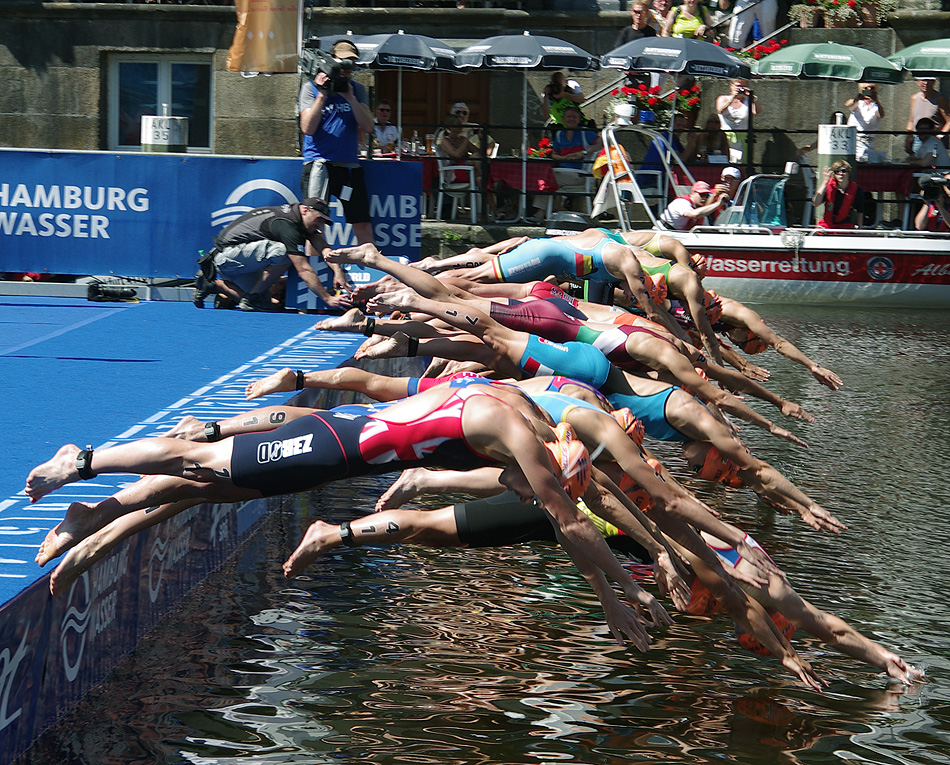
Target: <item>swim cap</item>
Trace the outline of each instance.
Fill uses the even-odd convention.
[[[720,482],[732,488],[742,488],[744,484],[738,475],[739,468],[737,464],[724,456],[715,446],[710,445],[707,450],[702,465],[698,467],[693,463],[694,470],[700,478],[711,481]]]
[[[720,604],[704,584],[696,577],[692,583],[690,600],[685,610],[687,613],[698,616],[710,616],[721,608]]]
[[[591,476],[591,465],[590,456],[587,449],[577,437],[572,427],[567,423],[559,423],[553,430],[556,440],[543,443],[549,454],[552,466],[563,489],[574,501],[582,496],[588,487]]]
[[[741,345],[744,352],[751,355],[757,354],[763,352],[769,348],[768,343],[750,330],[748,330],[748,337]]]
[[[699,253],[691,253],[690,258],[693,269],[700,279],[704,278],[708,269],[708,262],[705,256]]]
[[[737,625],[736,632],[736,636],[739,643],[745,648],[759,655],[766,656],[770,656],[771,652],[766,649],[759,641],[749,633],[742,630]],[[790,622],[779,611],[769,615],[783,636],[789,641],[796,630],[795,625]]]
[[[629,408],[626,407],[610,411],[610,415],[617,421],[627,434],[638,446],[642,445],[645,432],[644,423],[633,414]]]
[[[644,272],[644,284],[647,290],[655,304],[661,305],[667,297],[668,290],[665,275],[661,273],[655,274],[651,274]]]
[[[627,474],[623,474],[620,481],[619,488],[633,503],[645,513],[650,511],[654,506],[654,501],[651,495],[647,492]]]
[[[715,324],[722,318],[722,305],[719,296],[714,291],[710,290],[704,292],[704,307],[710,324]]]

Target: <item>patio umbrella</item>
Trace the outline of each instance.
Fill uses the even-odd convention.
[[[865,48],[831,42],[787,46],[756,61],[755,72],[760,76],[790,77],[800,79],[822,79],[897,84],[902,80],[903,75],[900,68],[887,59]]]
[[[458,52],[455,57],[455,64],[460,69],[471,69],[478,68],[523,70],[523,83],[522,138],[522,192],[526,184],[527,126],[527,69],[559,69],[590,70],[599,68],[596,56],[570,42],[547,36],[535,36],[526,31],[521,35],[504,35],[489,37]]]
[[[700,76],[730,79],[735,78],[748,79],[751,75],[751,68],[743,60],[719,46],[705,41],[691,38],[668,38],[648,37],[626,43],[603,55],[600,60],[601,67],[628,70],[663,72],[696,77]]]
[[[454,72],[458,71],[455,65],[455,51],[447,44],[434,38],[413,34],[405,34],[402,29],[397,33],[376,34],[357,37],[355,41],[359,54],[357,64],[376,69],[396,69],[398,73],[397,82],[397,128],[402,135],[402,70],[406,68],[425,71],[435,71]],[[401,141],[397,151],[401,154]]]
[[[918,43],[907,47],[887,57],[888,61],[901,68],[909,71],[915,76],[936,76],[950,72],[950,37],[926,42]]]
[[[739,57],[712,43],[692,38],[668,38],[648,37],[626,43],[601,56],[601,67],[630,70],[660,72],[692,77],[701,76],[727,79],[736,78],[748,79],[751,75],[751,67]],[[671,137],[673,130],[673,121],[671,118],[669,129]],[[747,153],[751,162],[751,150]],[[669,142],[672,147],[672,137]]]

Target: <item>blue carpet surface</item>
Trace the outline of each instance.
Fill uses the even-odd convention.
[[[246,383],[283,366],[310,369],[337,367],[351,356],[363,337],[320,332],[311,329],[318,317],[291,313],[265,314],[195,309],[189,302],[92,303],[73,298],[5,297],[0,299],[0,371],[6,404],[1,427],[4,459],[0,460],[0,605],[44,573],[31,562],[36,548],[49,529],[61,518],[68,501],[105,496],[130,477],[114,481],[96,479],[97,488],[84,491],[75,483],[31,506],[22,494],[26,474],[65,443],[98,446],[162,432],[186,413],[205,419],[219,418],[260,405],[242,400]]]

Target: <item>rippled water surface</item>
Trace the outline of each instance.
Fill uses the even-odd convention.
[[[647,655],[617,647],[610,641],[595,599],[558,549],[540,544],[491,550],[337,549],[320,560],[305,577],[288,584],[279,574],[279,564],[299,539],[299,528],[316,517],[340,521],[368,510],[391,477],[353,481],[325,488],[271,519],[265,529],[74,713],[46,735],[28,756],[35,763],[319,763],[354,758],[373,763],[691,763],[720,760],[748,763],[950,763],[950,651],[948,647],[950,420],[950,314],[838,309],[758,307],[775,329],[844,378],[845,388],[834,394],[816,383],[804,369],[771,352],[757,358],[773,372],[769,386],[814,412],[818,423],[789,425],[811,445],[807,452],[748,427],[742,433],[752,448],[850,526],[840,537],[812,531],[796,519],[774,513],[748,492],[691,484],[704,498],[754,535],[771,552],[801,594],[927,670],[928,682],[907,690],[798,631],[792,642],[830,684],[822,694],[800,688],[778,663],[739,649],[730,620],[677,615],[673,628],[653,630],[655,643]],[[659,448],[668,467],[686,479],[675,449]]]

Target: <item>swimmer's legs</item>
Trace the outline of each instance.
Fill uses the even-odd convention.
[[[101,529],[116,519],[128,514],[169,503],[193,499],[198,501],[221,502],[237,501],[259,497],[259,492],[219,483],[201,483],[172,476],[157,475],[144,477],[120,490],[113,495],[95,504],[75,502],[70,505],[63,521],[49,532],[40,547],[35,559],[40,566],[76,545],[91,534]]]
[[[101,529],[89,535],[69,551],[65,557],[53,571],[50,580],[50,590],[53,595],[65,595],[76,579],[102,559],[124,539],[202,502],[202,499],[197,498],[164,505],[160,507],[137,511],[120,517],[107,524]]]
[[[410,543],[433,547],[456,547],[461,545],[458,537],[453,506],[433,511],[390,510],[356,520],[351,523],[351,530],[355,546],[370,545],[389,545],[401,543]],[[289,579],[300,574],[322,554],[342,544],[339,526],[317,521],[309,526],[300,544],[283,565],[284,574]]]
[[[470,471],[430,470],[423,468],[413,468],[404,470],[396,480],[377,501],[375,508],[376,512],[394,509],[422,494],[435,494],[449,492],[461,492],[480,497],[493,496],[502,492],[505,488],[497,481],[502,469],[493,467],[482,467]]]
[[[231,440],[210,444],[203,444],[171,438],[160,437],[143,439],[94,452],[88,466],[93,476],[104,473],[130,473],[175,475],[196,480],[213,480],[230,481]],[[54,457],[32,470],[27,479],[25,491],[33,502],[62,486],[80,479],[76,463],[80,451],[77,446],[70,444],[60,448]]]

